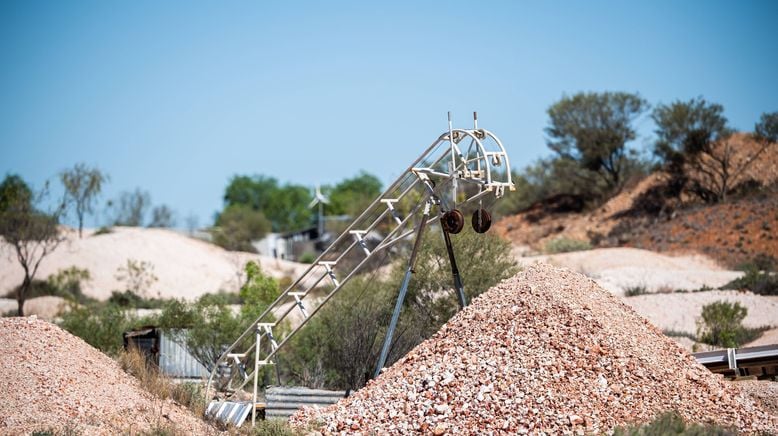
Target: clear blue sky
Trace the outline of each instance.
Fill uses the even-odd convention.
[[[331,183],[364,169],[389,182],[425,147],[446,128],[446,111],[453,111],[456,125],[470,126],[470,112],[477,109],[481,126],[495,132],[505,142],[515,167],[521,167],[548,153],[544,143],[545,109],[565,93],[608,90],[638,92],[653,104],[698,96],[723,104],[733,127],[749,131],[762,112],[778,110],[778,52],[775,30],[778,14],[777,1],[507,2],[286,2],[24,1],[0,3],[0,175],[16,172],[37,187],[77,161],[99,166],[112,176],[102,201],[139,186],[149,191],[155,204],[168,203],[182,217],[192,212],[206,225],[222,204],[223,189],[233,174],[265,174],[304,184]],[[650,142],[651,123],[647,116],[640,122],[641,144]]]

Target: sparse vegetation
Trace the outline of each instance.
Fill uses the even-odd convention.
[[[118,281],[125,283],[125,291],[140,297],[145,297],[149,289],[158,279],[154,272],[154,266],[150,262],[144,261],[140,261],[133,259],[127,259],[126,265],[118,267],[115,277]]]
[[[162,399],[171,399],[188,408],[197,416],[203,416],[206,405],[202,387],[199,383],[173,383],[171,379],[160,372],[158,368],[146,358],[144,354],[136,348],[131,348],[118,354],[117,360],[123,370],[139,380],[142,388]]]
[[[74,209],[78,223],[78,229],[79,237],[82,237],[83,223],[86,214],[92,214],[94,211],[94,202],[101,191],[103,184],[108,181],[108,176],[102,172],[97,168],[91,168],[82,163],[78,163],[71,169],[63,171],[60,175],[60,179],[65,189],[66,195],[65,200],[68,205],[72,205]]]
[[[165,299],[143,297],[130,290],[126,290],[124,291],[113,291],[107,302],[124,308],[145,309],[158,309],[163,307],[166,301]]]
[[[663,330],[662,333],[667,336],[670,337],[684,337],[690,339],[694,341],[697,341],[697,337],[693,334],[688,332],[681,331],[669,329],[670,330]]]
[[[572,173],[571,177],[588,187],[595,195],[608,195],[619,191],[625,182],[633,164],[627,143],[637,138],[633,124],[639,116],[648,109],[648,102],[638,95],[621,92],[604,92],[600,93],[588,92],[564,97],[548,109],[549,125],[546,129],[548,137],[547,144],[558,156],[560,160],[572,163],[579,170]],[[601,186],[605,189],[599,192],[593,191]]]
[[[48,191],[46,187],[38,193],[34,193],[26,183],[18,175],[7,175],[0,185],[0,235],[10,247],[24,274],[22,284],[16,289],[17,311],[17,316],[24,316],[24,304],[42,261],[55,250],[66,239],[59,227],[59,220],[64,211],[64,203],[57,205],[54,211],[45,212],[36,207],[47,195]]]
[[[151,204],[151,198],[149,193],[138,188],[133,191],[126,191],[121,193],[119,197],[115,202],[109,200],[108,208],[112,210],[114,216],[112,225],[137,227],[143,225],[146,213]]]
[[[646,286],[644,285],[640,285],[638,286],[634,286],[630,287],[625,290],[625,296],[627,297],[631,297],[648,294],[649,292]]]
[[[573,239],[561,237],[550,240],[546,243],[544,249],[545,252],[551,254],[579,251],[588,250],[592,249],[592,245],[587,241]]]
[[[109,355],[114,356],[118,355],[123,346],[122,339],[122,333],[134,327],[137,320],[125,309],[112,304],[104,305],[79,305],[71,302],[70,309],[62,314],[61,327],[74,335],[79,337],[94,347]]]
[[[71,267],[59,270],[57,273],[50,276],[45,280],[33,280],[26,294],[28,299],[44,296],[57,296],[73,302],[82,303],[94,302],[93,299],[84,295],[82,291],[82,284],[91,279],[89,271],[72,265]],[[9,295],[15,295],[20,290],[16,289]]]
[[[297,259],[299,263],[304,263],[309,264],[313,263],[316,258],[317,257],[315,253],[309,252],[305,252]]]
[[[226,207],[218,217],[212,232],[214,243],[228,250],[237,251],[256,252],[256,249],[252,246],[252,241],[262,238],[267,232],[271,230],[271,223],[267,220],[262,212],[254,210],[244,205],[237,204]]]
[[[167,300],[162,307],[162,313],[152,320],[156,326],[186,330],[185,336],[181,337],[181,342],[186,344],[191,354],[207,368],[211,369],[225,348],[231,344],[267,307],[279,294],[278,284],[274,279],[264,274],[256,262],[248,262],[245,268],[247,279],[239,294],[242,305],[239,312],[235,313],[229,305],[232,297],[225,294],[205,294],[193,303],[177,300]]]
[[[754,328],[746,328],[742,323],[748,312],[747,308],[736,302],[717,301],[703,306],[701,316],[698,322],[697,340],[711,345],[728,348],[736,348],[759,337],[768,327]]]
[[[167,228],[174,227],[176,223],[175,213],[169,206],[162,204],[164,205],[155,206],[152,210],[152,217],[151,221],[147,227]]]
[[[286,420],[282,419],[267,419],[265,420],[258,421],[251,434],[258,436],[295,436],[301,434],[301,433],[294,430],[290,427]]]
[[[721,287],[721,289],[730,289],[741,290],[745,289],[759,295],[778,295],[778,274],[773,271],[761,271],[754,267],[750,267],[743,276],[732,281]]]
[[[776,130],[775,114],[764,114],[761,121],[755,127],[758,147],[751,151],[737,150],[733,138],[733,134],[723,113],[724,109],[722,105],[709,102],[701,97],[687,101],[677,101],[669,105],[658,105],[654,111],[653,118],[657,126],[658,139],[654,151],[671,177],[670,185],[675,186],[675,195],[687,190],[706,202],[717,202],[726,200],[727,196],[740,184],[747,181],[742,178],[744,173],[756,159],[770,147],[778,134]]]
[[[614,432],[614,436],[670,436],[674,435],[685,436],[735,436],[738,432],[720,426],[709,424],[705,424],[687,423],[677,412],[668,412],[658,416],[654,420],[649,423],[624,427],[617,427]]]
[[[109,234],[113,233],[113,228],[109,226],[102,226],[95,231],[92,236],[97,236],[102,235]]]

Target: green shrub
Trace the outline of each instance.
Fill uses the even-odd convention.
[[[672,337],[685,337],[694,341],[697,341],[697,337],[694,334],[682,331],[667,329],[668,330],[663,330],[662,332],[665,336]]]
[[[551,254],[570,252],[588,250],[592,249],[591,244],[587,241],[577,240],[568,238],[560,237],[547,242],[544,248],[544,252]]]
[[[214,227],[211,231],[214,243],[230,251],[237,251],[256,252],[256,249],[252,246],[252,241],[260,239],[271,229],[271,223],[261,211],[254,210],[246,205],[237,204],[226,207],[218,216]]]
[[[289,425],[286,420],[280,419],[269,419],[265,420],[257,421],[256,425],[253,430],[253,435],[262,436],[294,436],[300,434],[292,429]]]
[[[70,266],[72,267],[60,269],[57,273],[50,276],[45,280],[33,280],[26,294],[28,299],[44,296],[56,296],[80,303],[95,302],[92,298],[85,296],[82,291],[82,283],[91,279],[91,275],[87,269],[81,269],[75,266]],[[7,295],[13,298],[16,294],[16,289]]]
[[[752,266],[747,270],[745,275],[730,282],[719,289],[735,289],[737,290],[746,289],[758,295],[778,295],[778,276],[775,272],[767,271],[761,271]]]
[[[614,436],[670,436],[674,435],[691,436],[733,436],[737,434],[736,431],[715,425],[705,424],[686,423],[680,415],[674,412],[667,412],[657,417],[649,423],[645,424],[626,427],[619,427],[614,430]]]
[[[110,234],[114,232],[113,228],[110,226],[102,226],[93,233],[92,236],[97,236],[106,234]]]
[[[224,349],[233,343],[240,335],[267,307],[279,294],[278,284],[274,279],[264,274],[256,262],[248,262],[245,268],[247,276],[246,284],[241,288],[240,299],[243,303],[239,313],[235,313],[230,306],[232,297],[227,294],[205,294],[193,303],[177,300],[170,300],[163,303],[162,312],[153,321],[158,327],[177,329],[188,329],[179,339],[186,345],[192,355],[207,368],[212,368]]]
[[[111,295],[108,300],[108,304],[114,304],[121,307],[128,308],[157,309],[163,307],[166,300],[159,298],[150,298],[142,297],[130,290],[123,291],[125,292],[112,291]]]
[[[752,260],[739,265],[735,268],[738,270],[747,272],[754,269],[761,271],[775,271],[776,266],[778,265],[778,261],[774,256],[764,253],[760,253],[755,256]]]
[[[734,348],[758,338],[767,327],[755,328],[746,328],[741,324],[747,314],[747,308],[736,302],[717,301],[713,303],[703,306],[701,316],[698,325],[697,337],[699,341],[712,345],[728,348]]]
[[[51,428],[43,430],[36,430],[32,431],[31,436],[76,436],[82,434],[82,432],[78,430],[77,425],[72,423],[68,423],[63,427],[57,429]]]
[[[60,326],[72,334],[79,337],[94,347],[112,356],[117,355],[123,348],[122,333],[134,327],[135,319],[128,311],[114,304],[85,306],[83,305],[71,304],[70,309],[63,313]]]
[[[305,252],[297,259],[299,263],[304,263],[309,264],[313,263],[316,259],[317,258],[316,254],[309,252]]]
[[[641,285],[639,286],[634,286],[630,287],[625,290],[625,295],[626,297],[630,297],[648,294],[649,292],[646,286],[645,285]]]

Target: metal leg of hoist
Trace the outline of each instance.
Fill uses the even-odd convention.
[[[464,308],[467,304],[466,298],[463,287],[459,271],[457,265],[451,241],[450,235],[444,228],[443,233],[447,251],[451,267],[451,270],[454,282],[454,286],[456,291],[460,308]]]
[[[261,341],[262,333],[258,324],[255,331],[256,344],[255,353],[253,389],[252,416],[252,427],[254,427],[256,423],[256,417],[257,402],[258,380],[260,364],[260,358],[259,360]]]
[[[387,358],[391,344],[393,336],[406,295],[411,276],[414,272],[415,261],[422,239],[423,232],[430,213],[430,205],[428,202],[425,206],[424,213],[417,228],[414,244],[403,281],[401,285],[398,297],[386,335],[374,375],[374,378],[378,376],[383,368]]]

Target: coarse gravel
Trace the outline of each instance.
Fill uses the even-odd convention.
[[[748,434],[778,431],[778,419],[766,412],[738,388],[698,364],[694,358],[623,302],[582,274],[537,263],[481,295],[428,339],[358,392],[325,409],[304,408],[289,421],[295,426],[317,429],[325,433],[434,434],[560,434],[609,433],[618,425],[648,421],[664,411],[676,411],[687,420],[703,423],[714,422]]]
[[[215,430],[184,407],[171,400],[163,400],[142,389],[136,379],[124,372],[114,360],[57,326],[33,317],[0,319],[0,395],[0,435],[19,435],[40,432],[99,435],[134,434],[157,434],[163,430],[180,434],[212,435]]]

